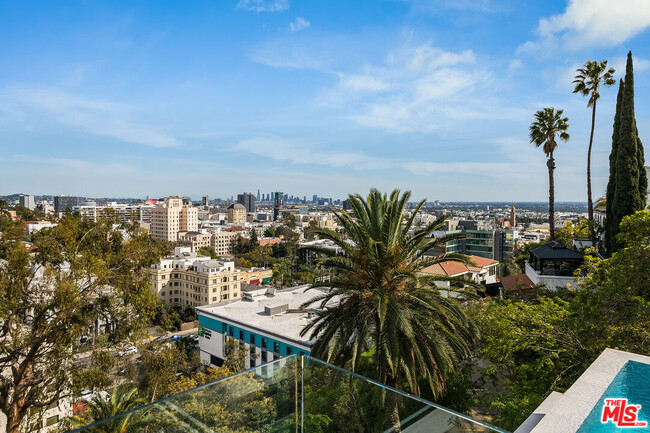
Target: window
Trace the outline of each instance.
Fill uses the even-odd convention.
[[[215,366],[220,367],[223,365],[224,361],[223,359],[214,355],[210,355],[210,363],[213,365],[217,365]]]
[[[266,349],[267,347],[267,339],[266,337],[262,337],[261,340],[261,346]]]
[[[273,344],[273,350],[275,353],[279,353],[280,349],[279,348],[279,343],[276,341],[274,341]]]
[[[229,336],[233,337],[234,336],[234,332],[232,327],[230,327],[229,326],[228,331]]]
[[[212,302],[217,302],[217,297],[212,297]]]
[[[243,330],[239,330],[239,339],[243,341],[244,341],[244,332]]]
[[[256,363],[254,358],[251,358],[250,361],[250,367],[252,368],[256,366]]]
[[[59,421],[59,416],[57,415],[50,417],[47,418],[46,423],[46,427],[48,427],[57,424]]]
[[[161,296],[165,296],[165,292],[161,292],[161,294],[160,292]]]
[[[261,358],[262,362],[267,362],[267,352],[266,350],[262,350],[261,353]]]
[[[292,354],[292,348],[289,346],[287,346],[286,351],[287,356],[288,356]]]
[[[255,344],[255,336],[252,332],[250,335],[249,333],[249,341],[251,344]]]

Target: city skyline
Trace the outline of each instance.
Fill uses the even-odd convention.
[[[556,200],[586,202],[585,166],[590,117],[585,98],[571,94],[574,71],[587,60],[608,59],[617,79],[623,75],[625,54],[632,49],[635,64],[636,111],[640,138],[648,142],[648,83],[650,15],[641,1],[630,0],[612,5],[585,1],[517,2],[423,0],[305,3],[286,0],[237,0],[215,3],[172,4],[146,3],[0,3],[0,22],[5,42],[0,48],[6,66],[0,72],[0,196],[13,193],[119,197],[161,197],[175,193],[197,198],[203,195],[230,197],[247,190],[254,194],[265,179],[271,179],[275,190],[310,198],[314,190],[342,200],[349,193],[367,194],[369,188],[413,190],[413,199],[452,201],[546,201],[548,189],[545,156],[528,141],[527,132],[535,111],[546,105],[564,109],[569,118],[571,141],[560,144],[556,157]],[[606,182],[616,88],[602,89],[597,112],[593,159],[594,198],[603,195]]]

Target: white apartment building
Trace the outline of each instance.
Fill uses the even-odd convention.
[[[235,268],[234,261],[213,260],[206,256],[199,256],[191,251],[189,247],[176,247],[173,256],[163,258],[158,264],[152,265],[151,270],[153,277],[152,286],[157,298],[166,303],[176,306],[198,306],[241,298],[240,281],[240,271]]]
[[[151,222],[151,211],[154,205],[137,205],[119,204],[115,202],[111,202],[104,206],[98,206],[93,202],[88,202],[81,205],[74,206],[73,210],[78,212],[84,217],[95,222],[99,219],[111,215],[117,215],[121,223],[128,221],[138,221],[147,223]]]
[[[177,242],[179,231],[198,231],[198,208],[187,205],[183,205],[182,199],[178,197],[168,197],[163,204],[156,205],[152,210],[152,217],[150,231],[151,236],[166,241]]]

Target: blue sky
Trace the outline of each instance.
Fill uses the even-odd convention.
[[[650,32],[650,4],[645,0],[584,0],[560,1],[471,0],[311,1],[288,0],[11,2],[0,1],[0,194],[14,193],[157,197],[174,194],[225,197],[244,191],[284,191],[289,194],[343,197],[349,192],[366,192],[369,187],[410,189],[417,199],[543,201],[547,199],[545,155],[528,143],[527,132],[535,111],[545,106],[563,108],[570,119],[571,141],[561,144],[556,156],[556,200],[586,201],[585,171],[590,117],[585,98],[571,94],[573,71],[587,60],[608,59],[621,75],[628,49],[635,55],[636,114],[641,140],[650,144]],[[598,107],[593,159],[594,195],[602,194],[606,184],[616,88],[604,89]]]

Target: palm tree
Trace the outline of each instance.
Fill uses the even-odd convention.
[[[564,141],[569,140],[569,135],[566,131],[569,126],[567,117],[562,117],[563,110],[555,110],[553,107],[540,110],[535,113],[535,120],[530,127],[530,142],[535,144],[536,147],[542,147],[547,157],[547,165],[549,176],[549,213],[550,235],[551,240],[554,240],[555,235],[554,200],[554,170],[556,167],[553,153],[557,147],[556,137],[559,133],[559,138]]]
[[[616,83],[612,76],[616,71],[612,68],[607,69],[607,59],[600,62],[594,61],[587,61],[581,68],[577,69],[577,73],[573,82],[575,86],[573,93],[578,93],[584,96],[589,96],[587,107],[592,107],[591,131],[588,150],[587,169],[588,216],[590,225],[589,232],[591,240],[595,243],[595,237],[593,213],[592,189],[591,188],[591,156],[593,141],[595,124],[596,104],[600,96],[599,87],[602,83],[603,86],[610,87]]]
[[[81,417],[73,419],[73,424],[77,427],[81,427],[90,423],[106,419],[119,414],[130,411],[147,403],[146,399],[138,397],[136,388],[130,389],[122,387],[116,387],[111,393],[108,398],[97,396],[87,404],[86,409]],[[149,420],[147,416],[147,410],[132,412],[108,421],[97,426],[92,427],[89,431],[93,433],[123,433],[139,431]]]
[[[409,217],[404,216],[411,193],[406,191],[400,198],[400,190],[394,190],[389,197],[372,188],[366,200],[356,193],[348,198],[354,217],[344,211],[334,211],[341,233],[326,229],[314,229],[321,239],[330,239],[345,254],[335,256],[329,251],[315,247],[310,249],[328,256],[322,260],[322,265],[333,270],[329,293],[318,296],[302,307],[318,303],[320,307],[313,320],[301,331],[301,336],[311,332],[311,338],[317,340],[311,351],[311,355],[333,363],[346,366],[353,371],[358,367],[362,354],[366,353],[373,360],[372,367],[376,379],[392,387],[401,387],[406,382],[414,393],[419,394],[418,378],[425,378],[435,396],[444,389],[446,375],[470,354],[470,346],[478,331],[465,315],[458,301],[443,297],[434,284],[434,279],[443,279],[419,272],[426,266],[450,260],[468,263],[466,256],[455,254],[444,254],[434,258],[422,259],[423,255],[433,247],[465,236],[456,234],[433,238],[433,232],[440,229],[445,218],[440,218],[420,228],[415,227],[416,216],[426,201],[420,202]],[[397,395],[390,391],[385,397],[384,406],[388,422],[400,432]]]

